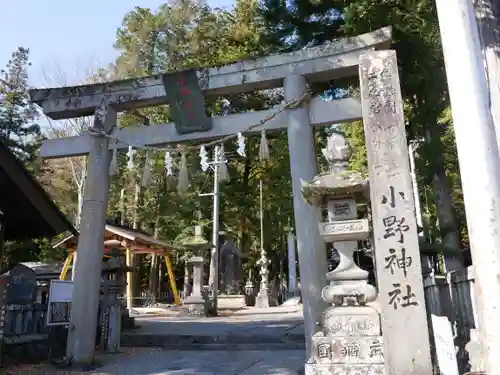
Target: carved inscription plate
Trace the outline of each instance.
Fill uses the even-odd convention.
[[[341,220],[356,219],[356,204],[355,200],[351,199],[344,199],[340,200],[333,200],[329,201],[327,205],[328,209],[328,220],[331,222]]]
[[[367,239],[369,236],[369,227],[367,219],[358,219],[354,220],[346,220],[331,222],[324,222],[319,224],[320,233],[326,241],[337,242],[337,241],[360,240]]]
[[[325,331],[325,335],[331,338],[335,337],[362,336],[378,336],[381,334],[379,313],[377,311],[369,307],[344,307],[342,308],[330,308],[324,313],[323,320],[323,326]]]
[[[430,355],[428,327],[425,305],[416,221],[405,129],[405,124],[396,55],[394,50],[369,52],[360,56],[360,82],[362,101],[362,109],[366,140],[372,213],[375,256],[381,311],[388,375],[415,374],[433,373]]]
[[[384,364],[383,345],[382,337],[378,336],[350,337],[338,338],[330,339],[321,334],[313,336],[313,344],[316,350],[316,363],[325,364],[325,363],[350,364],[376,363],[380,364]]]
[[[351,210],[350,205],[351,207],[350,202],[334,202],[333,205],[333,212],[335,216],[341,216],[345,215],[346,216],[350,214]]]

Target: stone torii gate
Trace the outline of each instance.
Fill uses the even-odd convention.
[[[122,129],[116,128],[116,113],[123,110],[166,104],[170,88],[163,74],[107,83],[81,86],[34,90],[30,91],[32,101],[40,106],[46,115],[55,120],[94,115],[94,132],[79,136],[44,141],[40,151],[43,158],[57,158],[88,154],[88,172],[83,205],[78,248],[79,259],[77,263],[70,331],[68,341],[68,358],[75,363],[90,363],[93,359],[95,330],[102,250],[109,183],[108,174],[112,148],[125,148],[129,145],[154,146],[180,143],[184,141],[207,141],[242,132],[271,115],[274,111],[268,110],[212,118],[211,128],[200,131],[180,134],[173,123]],[[304,305],[304,321],[307,345],[310,351],[310,342],[325,306],[320,291],[326,283],[326,259],[325,246],[318,230],[319,210],[305,203],[301,196],[301,180],[312,180],[317,173],[317,164],[312,127],[357,120],[363,118],[360,103],[352,98],[324,102],[319,98],[315,98],[294,108],[289,108],[261,126],[253,128],[251,132],[287,130],[288,134],[294,210],[301,282]],[[197,70],[197,76],[204,95],[217,96],[280,87],[284,87],[285,101],[289,103],[299,100],[308,92],[308,83],[325,81],[350,76],[357,76],[360,56],[366,52],[389,47],[391,39],[391,28],[384,28],[373,32],[350,38],[341,39],[328,44],[285,54],[269,56],[218,67]],[[102,132],[109,134],[124,143],[111,142]]]

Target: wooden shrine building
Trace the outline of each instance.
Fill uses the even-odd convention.
[[[107,257],[121,250],[126,259],[126,265],[132,268],[132,257],[147,254],[155,254],[163,257],[169,277],[169,281],[175,304],[180,305],[180,297],[176,285],[174,272],[170,257],[170,251],[175,247],[144,232],[119,225],[106,224],[105,228],[103,248],[103,257]],[[68,251],[68,255],[60,276],[61,281],[65,279],[69,270],[74,256],[78,257],[76,250],[78,242],[78,235],[70,235],[54,245],[54,247],[64,247]],[[130,272],[127,273],[127,306],[130,310],[133,304],[132,301],[132,276]]]
[[[0,234],[0,258],[3,250],[2,242],[7,241],[25,240],[32,238],[53,237],[63,232],[77,233],[75,228],[58,208],[42,187],[10,150],[0,140]]]

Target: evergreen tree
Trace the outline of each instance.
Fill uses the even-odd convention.
[[[457,221],[451,196],[451,190],[460,189],[459,179],[453,179],[454,186],[450,188],[449,174],[458,174],[457,169],[449,170],[450,163],[446,159],[447,142],[454,142],[448,131],[450,125],[450,121],[441,121],[444,112],[449,106],[445,73],[440,41],[439,29],[434,0],[421,0],[414,2],[399,0],[382,1],[378,0],[315,1],[301,0],[294,0],[288,3],[280,0],[262,0],[261,12],[269,31],[265,34],[266,38],[272,41],[278,50],[292,50],[312,44],[318,44],[340,37],[359,35],[389,25],[393,27],[393,47],[397,52],[403,98],[406,117],[408,121],[408,138],[422,140],[419,151],[418,170],[422,185],[421,192],[431,192],[423,201],[432,202],[430,211],[434,211],[437,216],[443,244],[457,251],[461,246]],[[364,137],[361,123],[356,123],[350,131],[346,129],[349,125],[344,126],[352,144],[358,147],[364,147]],[[351,163],[357,170],[366,166],[366,152],[356,149]],[[337,88],[343,83],[336,82],[330,87]],[[355,81],[351,81],[355,92],[357,88]]]
[[[37,112],[35,107],[30,101],[28,91],[28,74],[27,70],[30,64],[28,59],[29,55],[29,50],[20,46],[12,55],[5,69],[0,70],[0,138],[22,161],[34,161],[40,135],[40,126],[35,122],[37,118]]]
[[[190,0],[176,0],[164,4],[156,11],[138,7],[125,15],[122,26],[118,30],[115,46],[121,53],[112,70],[117,78],[146,75],[159,71],[169,71],[220,65],[264,54],[269,49],[261,39],[263,24],[258,16],[258,2],[254,0],[238,0],[232,10],[215,9]],[[160,238],[171,241],[182,238],[186,233],[192,235],[193,225],[200,222],[206,225],[205,237],[209,237],[212,203],[211,198],[200,198],[198,194],[212,189],[212,175],[199,170],[199,159],[197,151],[187,154],[191,184],[188,194],[179,195],[175,188],[176,181],[165,177],[162,153],[149,153],[154,159],[153,185],[144,190],[144,201],[138,207],[134,207],[134,192],[122,155],[119,175],[111,180],[109,217],[120,217],[120,191],[125,188],[125,223],[132,223],[134,209],[141,217],[142,229],[158,234]],[[221,184],[220,228],[234,238],[242,250],[255,262],[258,256],[259,227],[258,214],[258,183],[261,169],[258,160],[258,141],[248,137],[247,142],[247,158],[239,158],[235,152],[235,144],[228,142],[225,149],[229,163],[230,180]],[[264,200],[266,207],[279,200],[282,204],[266,218],[266,247],[271,258],[275,254],[276,271],[279,271],[278,253],[284,250],[282,235],[292,215],[290,195],[283,195],[282,191],[291,191],[286,134],[278,139],[270,139],[270,146],[273,151],[273,162],[268,164],[268,184],[265,188]],[[280,102],[282,98],[279,92],[242,93],[221,98],[206,98],[206,109],[214,116],[245,111],[266,109]],[[144,117],[148,118],[152,127],[156,123],[165,123],[171,121],[168,106],[160,106],[122,114],[120,118],[120,126],[136,126],[144,123]],[[142,173],[145,152],[141,150],[136,154],[135,179]],[[147,279],[158,272],[144,272],[148,264],[143,262],[141,272]],[[176,259],[185,258],[186,253],[173,253]],[[154,266],[154,257],[151,261],[151,270]]]
[[[290,50],[295,50],[310,45],[322,44],[327,41],[335,38],[339,35],[342,22],[341,14],[345,7],[346,0],[313,1],[303,0],[263,0],[261,9],[261,13],[266,26],[266,31],[265,33],[266,41],[279,50],[285,51]]]

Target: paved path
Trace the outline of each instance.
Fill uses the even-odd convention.
[[[105,363],[102,367],[89,371],[72,371],[68,369],[57,369],[51,366],[25,366],[7,371],[5,375],[138,375],[296,375],[304,365],[305,359],[305,351],[235,351],[231,352],[225,351],[168,351],[157,349],[144,349],[134,350],[126,349],[123,354],[111,356],[100,359]]]
[[[208,318],[152,316],[136,318],[136,322],[141,328],[125,332],[122,337],[122,345],[127,346],[154,346],[177,349],[193,349],[193,345],[203,345],[203,349],[246,350],[289,349],[300,349],[304,347],[305,343],[302,310],[296,306],[291,307],[278,307],[266,309],[258,309],[254,308],[242,310],[229,316]]]
[[[101,356],[98,361],[103,365],[90,371],[71,371],[67,369],[57,369],[49,365],[39,366],[26,366],[6,371],[5,375],[146,375],[295,375],[304,368],[305,350],[294,350],[297,341],[304,345],[302,311],[298,306],[263,309],[244,309],[228,317],[203,318],[152,316],[138,318],[137,322],[141,327],[124,335],[122,342],[136,341],[137,346],[158,346],[156,347],[124,347],[121,354]],[[200,344],[198,348],[192,344]]]
[[[210,318],[188,317],[165,317],[161,316],[151,317],[141,317],[135,319],[140,328],[125,334],[143,334],[186,335],[203,335],[208,336],[238,334],[263,333],[279,335],[291,332],[299,334],[303,332],[303,321],[302,310],[298,307],[288,308],[276,307],[267,309],[246,309],[237,312],[228,317],[214,317]]]

